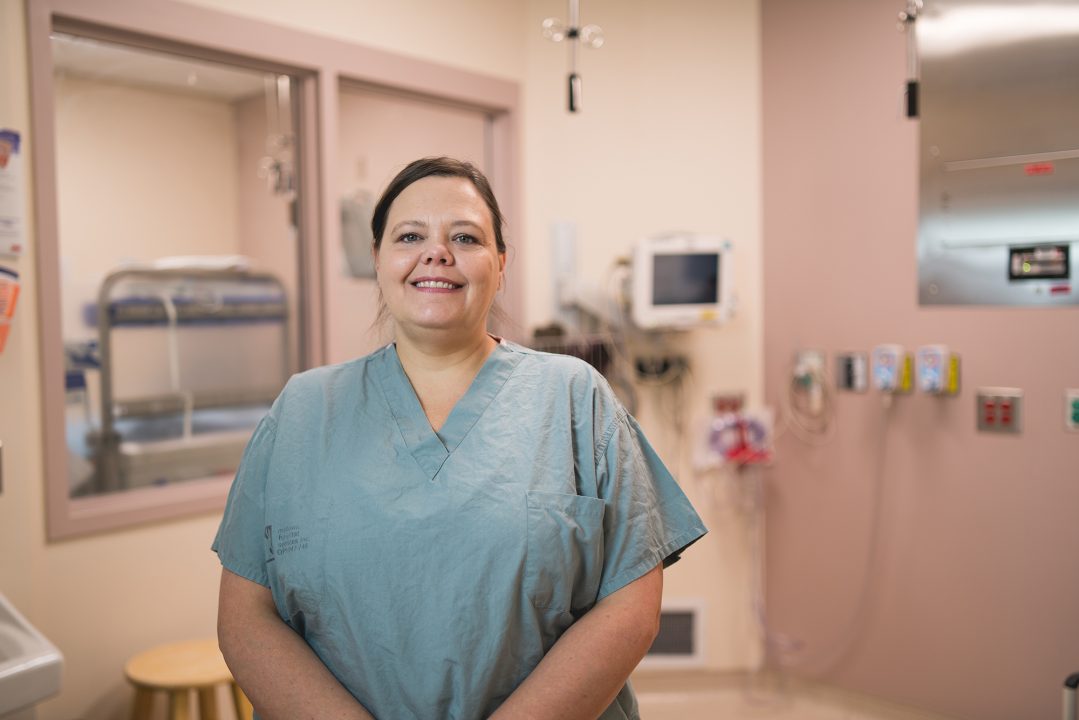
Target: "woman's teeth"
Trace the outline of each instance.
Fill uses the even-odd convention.
[[[414,284],[417,288],[423,288],[453,289],[459,286],[452,283],[440,281],[420,281]]]

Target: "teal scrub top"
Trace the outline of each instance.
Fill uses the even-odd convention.
[[[437,433],[431,427],[392,345],[361,359],[294,375],[252,436],[234,482],[213,548],[227,570],[270,588],[281,619],[302,636],[331,672],[378,720],[446,718],[472,720],[489,716],[527,676],[568,627],[599,601],[662,563],[667,564],[707,531],[692,506],[601,375],[576,358],[540,353],[502,340]],[[601,717],[605,720],[638,718],[636,701],[628,684]]]

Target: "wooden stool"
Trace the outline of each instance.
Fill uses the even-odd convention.
[[[150,720],[153,706],[153,692],[158,691],[168,692],[169,701],[168,720],[193,720],[189,706],[189,692],[197,691],[200,720],[219,720],[215,689],[221,685],[229,685],[232,694],[236,717],[240,720],[252,720],[252,706],[235,682],[214,639],[208,639],[159,646],[132,657],[125,666],[125,676],[137,688],[131,716],[132,720]]]

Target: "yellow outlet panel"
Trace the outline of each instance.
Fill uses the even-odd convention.
[[[944,391],[946,395],[955,396],[959,394],[960,390],[960,359],[958,355],[954,353],[950,355],[948,364]]]
[[[901,364],[896,392],[907,393],[911,392],[913,385],[913,356],[909,353],[904,353]]]

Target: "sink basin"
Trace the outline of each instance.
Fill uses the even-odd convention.
[[[31,706],[58,692],[60,688],[62,656],[58,650],[17,611],[4,596],[0,593],[0,716]]]

